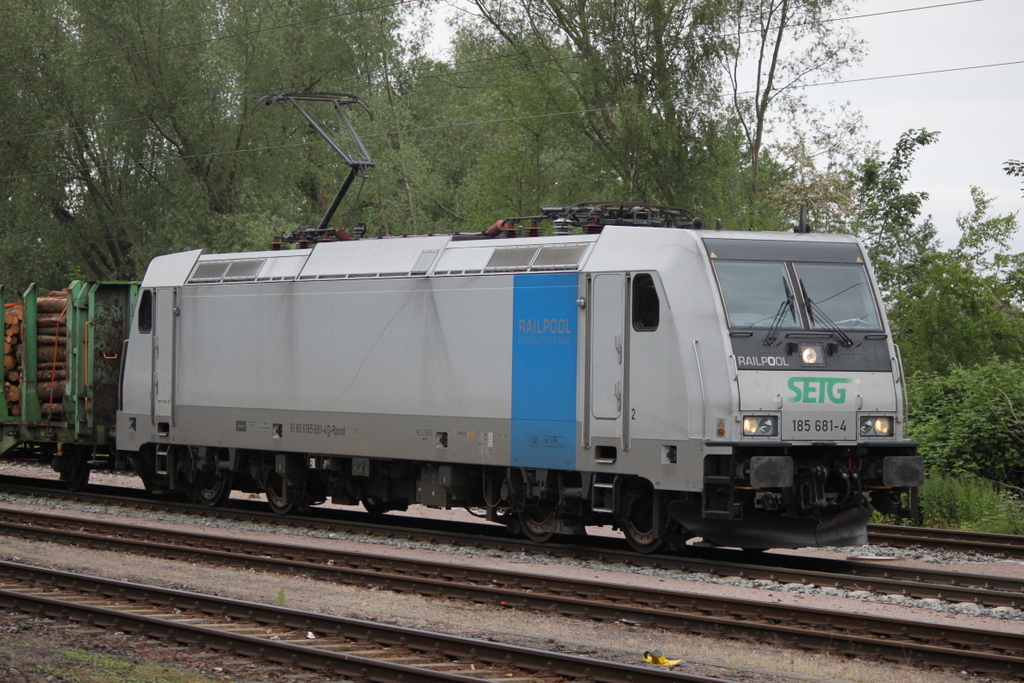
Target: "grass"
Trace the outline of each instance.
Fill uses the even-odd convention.
[[[1024,534],[1024,505],[1017,494],[994,482],[970,474],[956,475],[933,474],[927,477],[920,491],[920,507],[923,526],[968,531],[1009,534]]]
[[[59,680],[69,683],[214,683],[215,679],[193,672],[174,669],[151,663],[135,663],[111,654],[107,654],[76,646],[68,646],[50,642],[44,637],[26,637],[15,635],[0,638],[0,648],[7,656],[3,660],[6,668],[17,669],[29,676],[29,680]]]
[[[62,652],[57,664],[52,664],[48,667],[68,681],[79,683],[175,683],[209,683],[211,679],[196,673],[169,669],[163,666],[148,663],[138,664],[120,659],[116,657],[75,647]]]

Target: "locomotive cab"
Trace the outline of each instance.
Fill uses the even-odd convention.
[[[859,544],[867,542],[865,525],[873,507],[887,514],[911,514],[915,489],[923,480],[923,460],[916,455],[916,444],[903,439],[903,380],[899,358],[864,254],[856,241],[839,235],[788,236],[784,239],[737,238],[719,235],[702,240],[719,293],[735,403],[728,426],[716,424],[706,443],[701,507],[675,502],[669,513],[692,532],[720,544],[752,547]]]

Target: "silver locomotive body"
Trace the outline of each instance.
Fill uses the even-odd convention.
[[[607,226],[601,234],[492,240],[438,236],[318,243],[311,249],[211,256],[192,251],[154,259],[142,284],[125,359],[122,409],[117,418],[118,448],[153,490],[180,490],[215,505],[233,489],[265,492],[272,507],[283,513],[329,500],[382,512],[414,504],[470,508],[539,540],[601,524],[621,528],[633,546],[644,552],[699,536],[712,543],[756,548],[864,542],[869,500],[893,513],[920,482],[923,467],[913,445],[903,440],[901,367],[862,250],[852,238]]]

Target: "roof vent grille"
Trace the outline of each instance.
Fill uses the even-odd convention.
[[[547,270],[576,269],[587,249],[588,244],[575,244],[573,245],[559,245],[543,247],[532,265],[531,270]]]
[[[489,272],[500,271],[527,271],[539,249],[536,245],[527,247],[500,247],[495,249],[484,269]]]

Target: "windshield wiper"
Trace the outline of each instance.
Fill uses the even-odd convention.
[[[815,314],[827,328],[834,332],[839,338],[844,347],[849,347],[853,345],[853,341],[835,322],[831,320],[818,304],[811,300],[801,278],[800,285],[803,294],[804,301],[812,327],[814,326],[815,318]]]
[[[766,346],[771,346],[775,344],[777,340],[779,331],[787,313],[793,311],[793,297],[785,277],[783,277],[783,281],[786,293],[786,299],[781,303],[764,340],[763,344]]]

